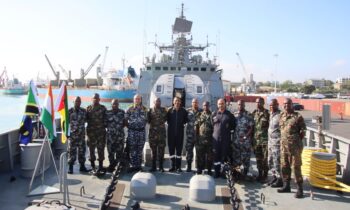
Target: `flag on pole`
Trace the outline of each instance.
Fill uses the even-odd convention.
[[[48,131],[48,136],[50,140],[51,144],[56,137],[57,136],[56,131],[56,127],[54,115],[53,98],[51,85],[50,83],[48,90],[48,92],[45,98],[44,105],[44,106],[42,109],[42,113],[40,119],[40,120]]]
[[[25,109],[25,115],[27,115],[32,116],[40,113],[40,108],[39,101],[37,95],[38,95],[37,92],[36,86],[35,86],[33,81],[31,79],[29,86],[27,101],[27,103]]]
[[[59,112],[61,117],[62,139],[61,137],[62,144],[63,143],[65,143],[67,139],[67,138],[70,134],[70,130],[69,125],[70,122],[68,110],[68,102],[67,87],[64,81],[61,85],[58,97],[57,97],[55,105],[55,111]]]
[[[30,142],[32,138],[33,130],[32,118],[30,116],[26,115],[24,115],[19,131],[20,139],[20,144],[22,144],[26,145]]]

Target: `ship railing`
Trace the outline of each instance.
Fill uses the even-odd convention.
[[[317,129],[318,128],[307,127],[307,129],[304,141],[304,145],[308,147],[314,148],[318,148],[327,149],[328,152],[336,155],[337,163],[337,174],[341,176],[344,183],[350,184],[350,139],[333,134],[325,130]]]

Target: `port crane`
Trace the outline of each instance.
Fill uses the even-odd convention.
[[[248,93],[256,91],[255,90],[254,83],[255,82],[250,80],[252,79],[250,79],[247,71],[244,64],[242,59],[241,58],[239,53],[237,51],[236,54],[241,65],[244,73],[245,75],[245,83],[242,83],[242,90],[244,93]]]
[[[98,56],[97,56],[86,70],[82,69],[81,70],[80,79],[85,79],[85,78],[88,74],[92,68],[96,63],[98,59],[99,59],[101,55],[99,53]]]
[[[8,80],[7,69],[6,71],[6,66],[5,66],[3,71],[0,76],[0,86],[3,87]]]
[[[60,72],[55,70],[52,65],[47,55],[45,53],[45,57],[53,73],[55,77],[55,79],[58,83],[60,79]]]
[[[108,51],[109,47],[107,45],[105,48],[104,56],[102,64],[100,64],[99,68],[98,66],[96,70],[97,78],[97,82],[98,86],[100,86],[100,82],[102,75],[104,71],[104,68],[105,64]]]
[[[62,65],[59,64],[58,66],[60,67],[62,71],[65,75],[68,81],[68,82],[72,82],[71,75],[71,71],[69,70],[68,72],[64,69]]]

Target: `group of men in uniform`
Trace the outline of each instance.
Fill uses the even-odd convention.
[[[164,172],[163,162],[167,136],[171,163],[170,172],[181,172],[182,149],[184,142],[184,133],[186,133],[186,139],[185,146],[186,150],[187,172],[192,171],[193,149],[196,149],[197,174],[202,174],[206,167],[209,175],[214,165],[214,177],[223,176],[223,168],[224,162],[230,161],[235,168],[240,167],[243,176],[249,174],[251,151],[254,151],[257,161],[258,175],[257,180],[262,181],[266,180],[270,169],[273,176],[269,183],[273,187],[282,187],[277,192],[290,192],[291,164],[293,167],[298,188],[296,195],[297,198],[303,197],[301,166],[302,141],[306,127],[302,116],[292,109],[292,100],[288,98],[284,101],[284,112],[279,111],[277,99],[272,99],[270,106],[270,111],[264,108],[264,99],[259,97],[256,101],[256,109],[251,113],[245,110],[245,103],[242,99],[238,101],[238,110],[232,114],[226,107],[225,100],[220,98],[217,102],[217,110],[211,113],[209,102],[205,101],[200,109],[198,100],[194,97],[191,108],[186,110],[182,107],[180,98],[174,97],[173,106],[168,109],[161,106],[160,98],[154,99],[154,106],[148,110],[142,104],[142,99],[140,95],[135,95],[133,104],[129,106],[125,113],[120,107],[117,99],[112,100],[112,110],[107,110],[105,106],[101,105],[99,95],[95,94],[92,100],[92,104],[88,106],[86,110],[80,107],[82,101],[78,96],[74,102],[74,107],[69,110],[70,118],[71,134],[69,138],[69,168],[68,172],[73,174],[73,167],[78,149],[78,160],[80,164],[80,171],[87,171],[85,164],[85,123],[87,123],[86,131],[92,169],[95,169],[95,148],[97,148],[99,166],[97,172],[103,171],[104,150],[107,141],[107,147],[109,162],[108,170],[113,171],[117,163],[121,160],[124,148],[125,139],[124,128],[128,128],[126,143],[129,152],[130,164],[129,172],[142,170],[142,152],[146,137],[146,124],[149,123],[149,142],[152,152],[152,165],[150,171],[153,172],[157,170],[157,160],[159,165],[159,171]],[[166,134],[166,122],[168,127]]]

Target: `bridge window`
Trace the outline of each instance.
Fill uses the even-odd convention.
[[[202,66],[201,71],[206,71],[206,69],[207,68],[203,67]]]
[[[168,67],[163,67],[163,70],[168,70]]]
[[[191,71],[191,67],[187,67],[187,71]]]
[[[194,71],[198,71],[200,69],[198,67],[194,67],[193,70]]]
[[[177,69],[175,68],[177,67],[170,67],[170,71],[171,69],[172,71]]]
[[[147,66],[147,70],[151,70],[152,68],[149,66]]]
[[[156,88],[156,93],[162,93],[162,85],[157,85]]]
[[[156,65],[155,70],[161,70],[161,67],[157,66]]]
[[[203,87],[201,86],[197,86],[196,89],[197,94],[202,94],[203,92]]]
[[[178,71],[181,71],[181,67],[178,67]]]
[[[213,72],[214,70],[215,72],[215,68],[214,68],[209,69]]]

